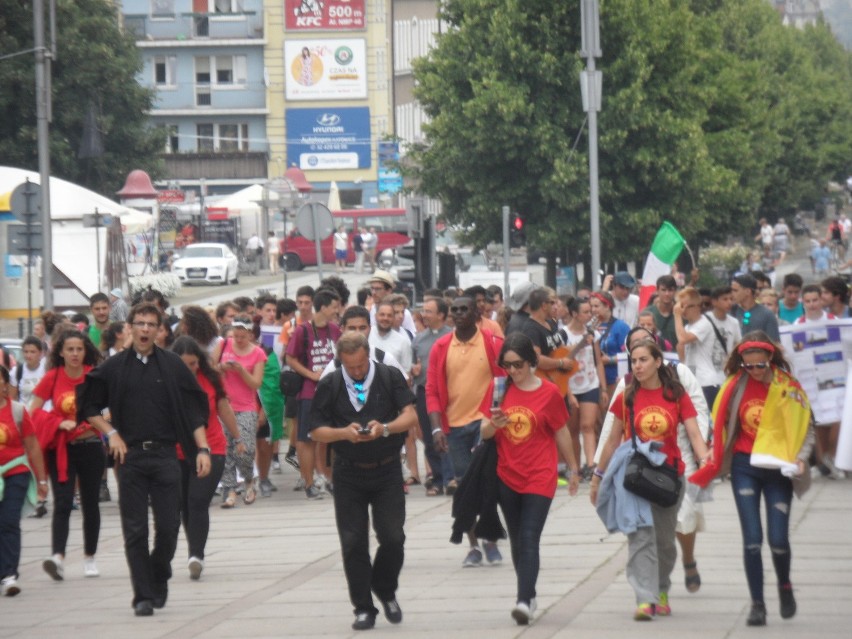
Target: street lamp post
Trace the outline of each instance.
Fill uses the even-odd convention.
[[[591,265],[592,275],[590,282],[593,288],[599,286],[599,275],[601,262],[600,243],[598,164],[598,143],[597,114],[601,108],[602,74],[595,67],[595,57],[601,57],[599,23],[599,0],[581,0],[581,56],[587,59],[586,71],[581,72],[581,87],[583,99],[583,106],[588,115],[589,135],[590,214]]]

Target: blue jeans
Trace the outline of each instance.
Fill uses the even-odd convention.
[[[472,458],[474,447],[480,442],[480,426],[481,420],[476,420],[466,425],[458,427],[451,427],[447,438],[448,442],[449,455],[452,463],[453,471],[456,479],[459,480],[464,476]]]
[[[541,495],[517,492],[505,485],[499,479],[498,500],[506,522],[510,541],[512,558],[517,578],[517,601],[530,602],[536,595],[536,585],[540,564],[539,550],[541,536],[552,500]]]
[[[20,522],[22,510],[30,480],[30,473],[27,472],[4,477],[5,486],[3,498],[0,502],[0,579],[10,576],[17,577],[21,550],[21,533]]]
[[[791,551],[789,541],[789,521],[793,490],[791,480],[783,476],[779,470],[759,468],[750,465],[750,455],[743,453],[735,453],[732,460],[731,475],[733,494],[738,512],[743,536],[744,562],[750,594],[753,601],[763,603],[763,566],[761,552],[763,537],[760,514],[761,493],[765,495],[768,541],[779,586],[789,583],[791,560]]]

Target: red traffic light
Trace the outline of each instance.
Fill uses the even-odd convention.
[[[513,221],[513,225],[515,229],[519,231],[523,230],[524,222],[523,218],[519,215],[515,214]]]

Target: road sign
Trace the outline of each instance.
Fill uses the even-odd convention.
[[[323,240],[329,237],[334,231],[334,227],[333,216],[327,206],[317,203],[306,203],[297,210],[296,226],[302,236],[309,240],[313,241],[317,239]],[[316,213],[316,220],[314,217],[314,210]]]
[[[43,248],[41,225],[9,224],[7,228],[8,253],[18,255],[23,255],[41,252]]]
[[[41,188],[38,184],[27,181],[17,186],[12,193],[10,200],[10,206],[11,212],[15,218],[22,222],[33,221],[37,221],[41,214]]]
[[[112,225],[112,215],[108,214],[101,214],[97,212],[93,214],[84,214],[82,217],[82,224],[84,228],[106,227]]]

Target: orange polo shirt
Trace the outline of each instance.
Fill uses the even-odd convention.
[[[487,317],[481,316],[477,324],[478,328],[489,330],[493,334],[501,338],[505,337],[503,330],[498,322]]]
[[[481,331],[478,329],[469,342],[460,342],[454,331],[447,354],[446,368],[448,392],[447,420],[451,427],[461,427],[484,417],[479,408],[483,397],[491,382],[492,373]]]

